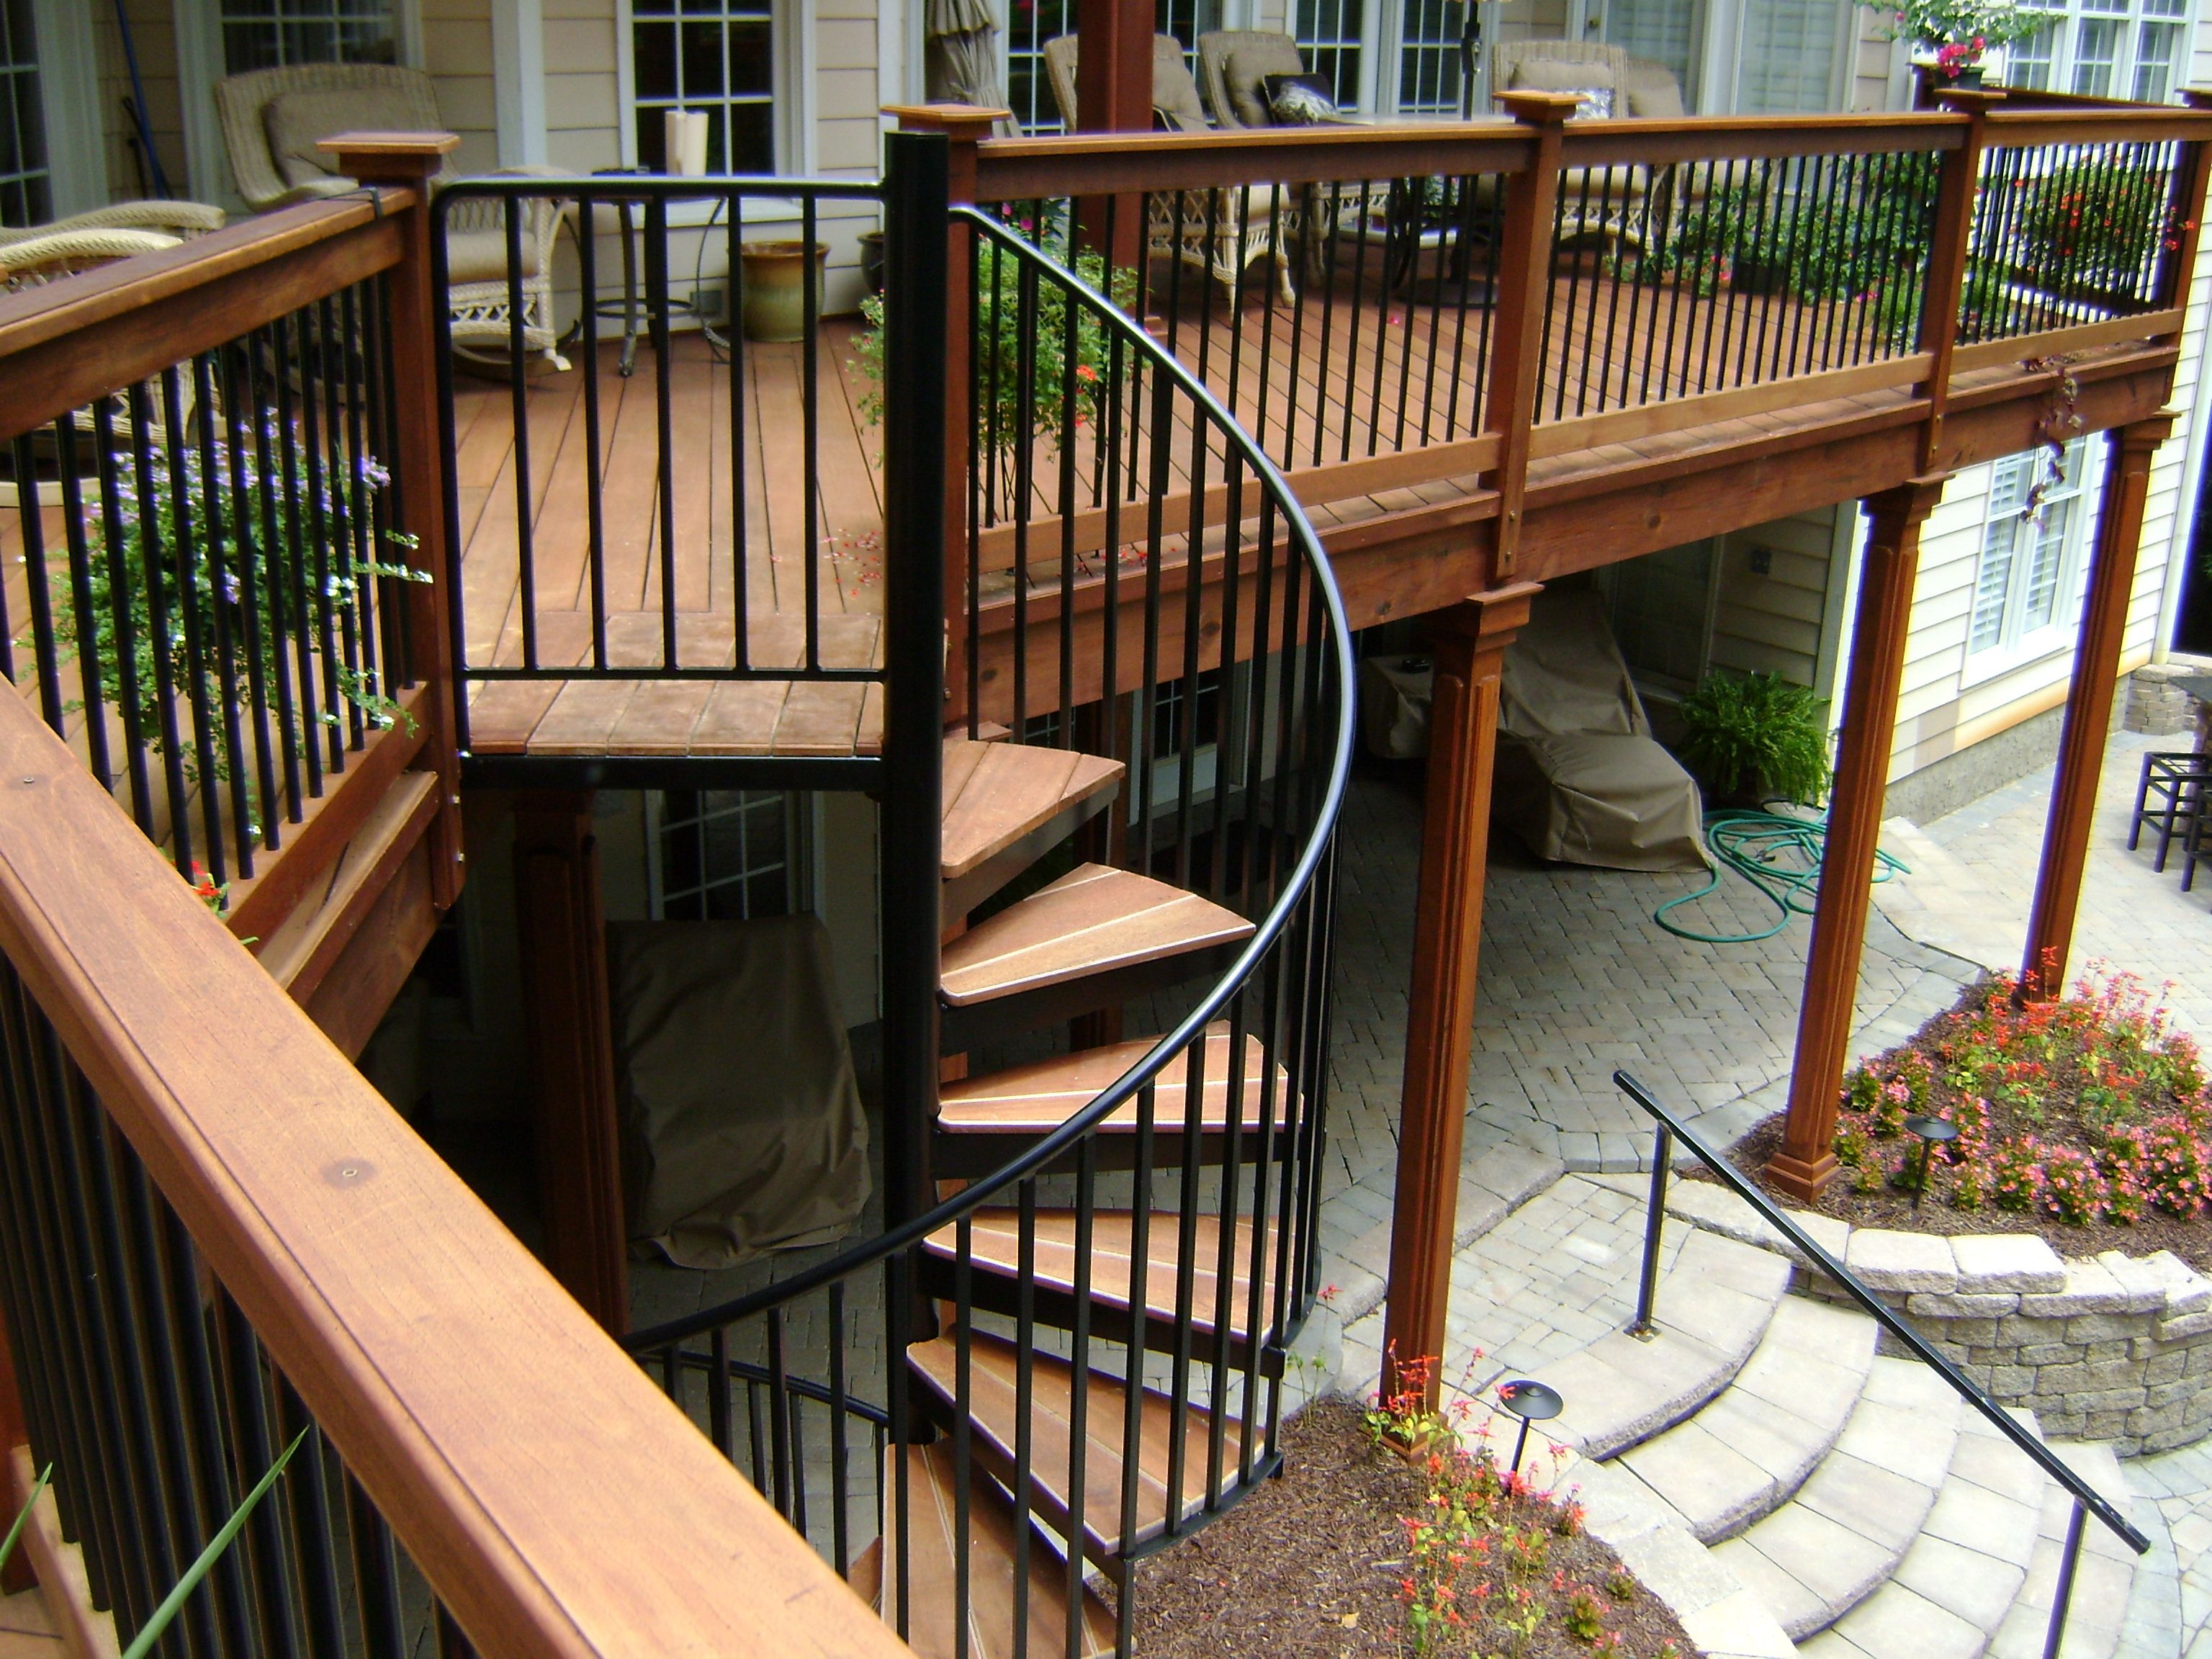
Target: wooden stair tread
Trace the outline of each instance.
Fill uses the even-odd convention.
[[[941,843],[942,877],[947,881],[965,875],[1036,830],[1117,787],[1126,769],[1121,762],[1071,750],[959,738],[945,742]]]
[[[1212,1424],[1203,1409],[1187,1405],[1179,1413],[1169,1397],[1146,1388],[1141,1394],[1134,1543],[1140,1544],[1163,1532],[1168,1522],[1170,1449],[1176,1433],[1182,1435],[1183,1460],[1176,1510],[1185,1520],[1204,1507]],[[1103,1562],[1121,1555],[1127,1394],[1121,1380],[1092,1369],[1084,1401],[1083,1525],[1086,1553]],[[1073,1483],[1070,1457],[1075,1437],[1073,1366],[1058,1356],[1032,1353],[1030,1402],[1031,1501],[1035,1511],[1059,1533],[1067,1535]],[[982,1333],[972,1333],[968,1402],[974,1455],[1012,1488],[1019,1416],[1018,1349],[1010,1341]],[[957,1409],[959,1350],[952,1339],[942,1338],[908,1347],[908,1358],[917,1375],[950,1408]],[[1224,1487],[1235,1485],[1243,1437],[1242,1423],[1231,1417],[1223,1423],[1222,1468]]]
[[[1208,1214],[1194,1218],[1193,1328],[1210,1336],[1216,1329],[1225,1288],[1227,1330],[1237,1340],[1247,1336],[1250,1313],[1253,1226],[1247,1216],[1235,1218],[1231,1276],[1225,1287],[1218,1279],[1220,1218]],[[1132,1212],[1102,1210],[1093,1212],[1089,1295],[1104,1306],[1126,1310],[1131,1306],[1134,1216]],[[1181,1220],[1171,1212],[1154,1212],[1149,1218],[1144,1281],[1145,1312],[1148,1321],[1170,1322],[1176,1316]],[[1073,1211],[1037,1211],[1031,1256],[1038,1288],[1072,1295],[1075,1289],[1077,1214]],[[972,1213],[972,1262],[981,1271],[1014,1276],[1019,1268],[1021,1242],[1020,1211],[1013,1208],[981,1207]],[[1263,1328],[1270,1314],[1278,1227],[1271,1220],[1266,1232],[1259,1311]],[[928,1235],[924,1248],[945,1261],[957,1259],[958,1223]]]
[[[950,1133],[1044,1133],[1057,1127],[1095,1099],[1140,1060],[1158,1039],[1143,1038],[1089,1049],[944,1085],[937,1127]],[[1218,1133],[1226,1127],[1231,1032],[1228,1022],[1216,1021],[1206,1028],[1201,1062],[1201,1122],[1204,1132]],[[1152,1119],[1156,1133],[1181,1133],[1187,1122],[1188,1082],[1188,1060],[1172,1060],[1154,1085]],[[1261,1121],[1268,1069],[1265,1048],[1257,1036],[1247,1032],[1244,1040],[1242,1128],[1256,1133]],[[1289,1075],[1285,1066],[1274,1066],[1273,1107],[1276,1127],[1285,1127],[1289,1115]],[[1103,1121],[1102,1130],[1133,1133],[1138,1126],[1139,1102],[1133,1098]]]
[[[1147,877],[1102,865],[1085,864],[946,944],[942,953],[941,985],[945,1002],[963,1006],[1244,939],[1255,931],[1253,923],[1209,900]]]
[[[894,1632],[899,1628],[899,1575],[890,1536],[896,1516],[894,1491],[902,1462],[907,1478],[908,1534],[907,1574],[910,1606],[905,1640],[922,1659],[954,1659],[962,1650],[954,1629],[957,1601],[957,1469],[949,1442],[885,1448],[883,1486],[884,1541],[873,1569],[880,1576],[875,1598],[884,1620]],[[1015,1577],[1017,1535],[1012,1504],[978,1463],[970,1468],[967,1550],[968,1567],[968,1659],[1010,1659],[1015,1650]],[[1062,1556],[1032,1527],[1029,1551],[1028,1653],[1060,1656],[1066,1652],[1067,1573]],[[1114,1618],[1087,1588],[1083,1592],[1081,1659],[1103,1659],[1115,1649]],[[855,1589],[867,1588],[857,1569]]]

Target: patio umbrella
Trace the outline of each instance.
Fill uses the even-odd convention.
[[[957,102],[981,106],[1006,106],[1006,94],[1000,81],[995,21],[989,0],[925,0],[925,96],[931,102]],[[1012,123],[1001,123],[1004,131],[1014,131]]]

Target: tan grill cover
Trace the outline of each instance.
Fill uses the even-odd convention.
[[[1674,757],[1653,739],[1638,694],[1595,590],[1551,589],[1534,599],[1530,621],[1505,653],[1493,810],[1543,859],[1604,867],[1658,871],[1708,868],[1701,833],[1702,802],[1696,783]]]
[[[630,1238],[688,1267],[719,1269],[770,1251],[833,1243],[850,1231],[870,1192],[867,1128],[836,994],[828,933],[817,917],[806,915],[749,921],[620,922],[606,928]]]

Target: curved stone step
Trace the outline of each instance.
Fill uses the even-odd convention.
[[[1841,1436],[1863,1391],[1875,1357],[1879,1327],[1863,1315],[1799,1297],[1784,1297],[1751,1358],[1726,1389],[1692,1417],[1620,1455],[1620,1461],[1676,1511],[1701,1541],[1714,1544],[1761,1519],[1796,1492]]]
[[[2093,1518],[2087,1522],[2059,1659],[2111,1659],[2119,1649],[2137,1573],[2147,1565],[2126,1543]],[[2046,1485],[2035,1548],[2025,1583],[1990,1646],[1991,1659],[2042,1659],[2072,1504],[2071,1495],[2054,1482]],[[2054,1442],[2051,1448],[2142,1527],[2148,1504],[2136,1502],[2121,1475],[2118,1461],[2107,1443]]]
[[[1700,1231],[1691,1231],[1662,1280],[1656,1303],[1657,1332],[1649,1341],[1617,1330],[1574,1354],[1531,1372],[1559,1390],[1566,1408],[1549,1432],[1589,1457],[1608,1458],[1686,1419],[1728,1386],[1755,1351],[1787,1290],[1791,1267],[1782,1257]]]
[[[1895,1571],[1930,1516],[1960,1441],[1960,1404],[1940,1376],[1914,1361],[1877,1357],[1869,1372],[1865,1392],[1834,1447],[1791,1499],[1741,1534],[1716,1547],[1714,1553],[1772,1611],[1793,1639],[1801,1640],[1831,1626],[1878,1589]]]
[[[2048,1480],[2033,1462],[1976,1412],[1963,1410],[1950,1466],[1925,1522],[1891,1577],[1830,1627],[1805,1643],[1804,1653],[1823,1659],[1980,1659],[2016,1603],[2037,1548]]]

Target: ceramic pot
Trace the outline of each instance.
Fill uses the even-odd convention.
[[[806,297],[804,284],[810,276],[814,286],[815,314],[819,319],[828,247],[820,242],[812,245],[812,259],[807,259],[807,244],[798,240],[746,241],[741,250],[744,283],[743,325],[746,338],[758,342],[794,342],[805,337]]]

